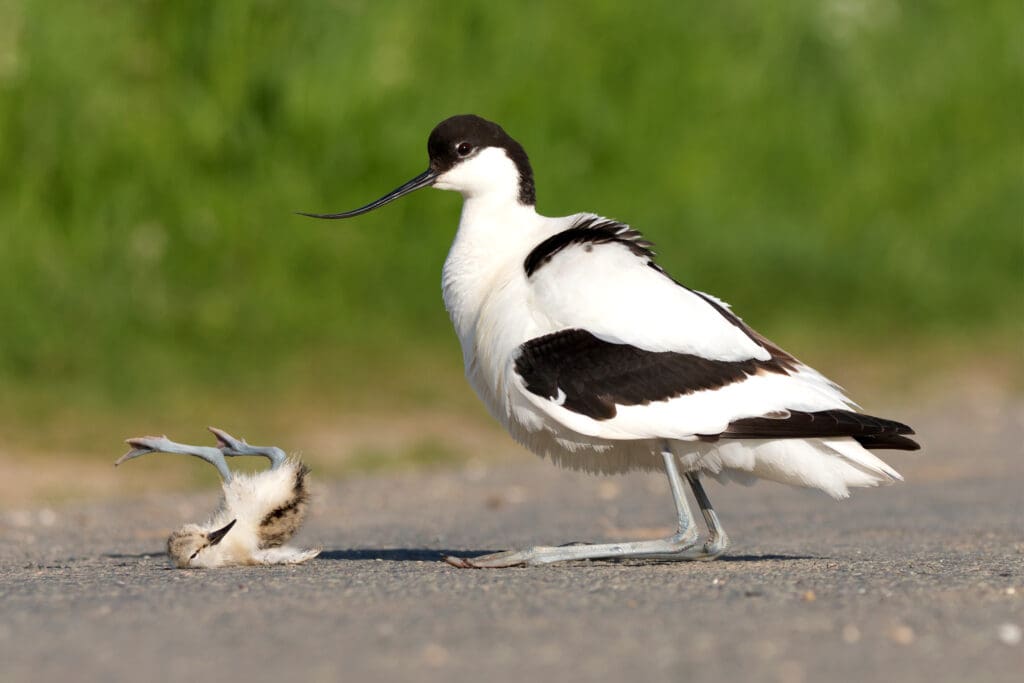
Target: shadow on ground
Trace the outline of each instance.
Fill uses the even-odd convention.
[[[444,557],[449,556],[472,558],[499,552],[494,550],[470,550],[411,548],[397,548],[375,549],[354,548],[325,551],[318,556],[319,559],[342,561],[361,561],[378,560],[392,562],[420,562],[431,561],[444,562]],[[819,560],[828,558],[806,555],[764,554],[762,555],[747,555],[723,556],[714,561],[724,563],[811,560]],[[670,560],[611,560],[591,560],[582,562],[613,563],[671,564]]]

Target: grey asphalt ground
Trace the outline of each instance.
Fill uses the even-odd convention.
[[[911,410],[893,416],[912,419],[927,447],[922,454],[890,454],[908,482],[880,490],[860,490],[846,503],[765,482],[750,488],[709,484],[708,490],[735,544],[725,558],[711,563],[587,563],[504,570],[458,570],[440,562],[442,553],[475,553],[540,543],[648,537],[667,532],[673,515],[665,482],[653,475],[600,478],[561,471],[525,453],[511,460],[482,460],[454,470],[377,475],[319,484],[313,514],[298,543],[325,547],[321,558],[299,567],[183,571],[169,569],[162,553],[165,533],[185,521],[197,520],[212,510],[216,492],[0,512],[0,677],[3,681],[98,680],[340,680],[493,681],[556,680],[979,681],[1024,681],[1024,522],[1022,406],[999,404]]]

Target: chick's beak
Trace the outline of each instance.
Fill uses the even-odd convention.
[[[208,538],[210,545],[217,545],[223,539],[236,523],[238,519],[235,519],[222,528],[209,533]]]

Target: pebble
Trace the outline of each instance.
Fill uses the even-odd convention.
[[[889,634],[890,638],[895,642],[901,645],[909,645],[913,643],[915,639],[915,633],[913,629],[906,625],[898,625],[891,630]]]
[[[1020,626],[1013,623],[1007,622],[1000,625],[998,629],[998,636],[1001,642],[1010,646],[1014,646],[1020,644],[1024,635]]]
[[[424,647],[421,653],[421,657],[424,663],[432,667],[438,667],[442,666],[448,662],[450,657],[448,650],[439,644],[435,643],[430,643]]]
[[[603,501],[610,501],[615,500],[620,497],[621,492],[621,488],[615,481],[601,481],[598,487],[598,497]]]

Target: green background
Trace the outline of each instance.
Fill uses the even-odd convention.
[[[907,2],[859,0],[788,2],[345,2],[297,1],[59,2],[0,0],[0,427],[36,445],[54,438],[44,427],[72,416],[85,423],[60,435],[84,448],[110,447],[109,425],[140,418],[162,432],[198,415],[267,413],[277,400],[347,409],[402,410],[448,401],[458,410],[473,403],[461,379],[460,355],[440,300],[439,273],[460,212],[458,195],[425,191],[355,221],[327,223],[294,216],[293,211],[336,211],[363,205],[426,168],[425,137],[438,120],[469,111],[500,122],[532,155],[540,212],[555,216],[588,209],[632,223],[656,243],[663,264],[677,279],[726,299],[750,323],[807,361],[842,374],[843,357],[931,374],[983,357],[1008,376],[1020,377],[1024,262],[1024,117],[1024,12],[1019,2]]]

